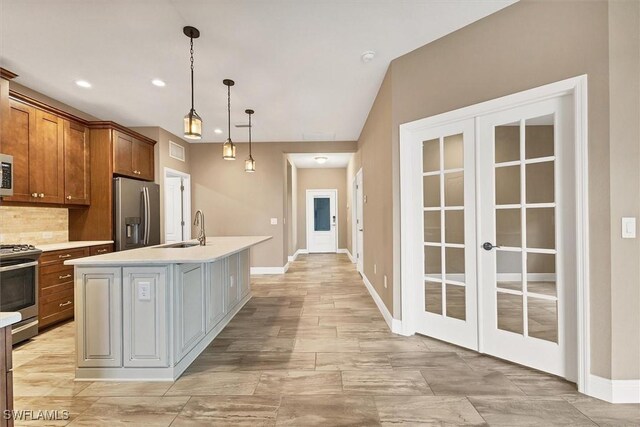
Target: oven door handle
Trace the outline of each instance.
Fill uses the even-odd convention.
[[[0,267],[0,272],[15,270],[38,265],[38,261],[34,261],[32,262],[24,263],[20,264],[3,267]]]

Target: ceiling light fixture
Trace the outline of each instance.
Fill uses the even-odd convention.
[[[91,88],[92,86],[88,81],[82,80],[76,80],[75,83],[78,86],[84,88]]]
[[[221,129],[217,128],[215,130],[214,128],[214,133],[217,134],[221,134],[224,132]]]
[[[194,79],[193,38],[199,38],[200,32],[196,28],[189,26],[185,26],[183,29],[184,34],[190,39],[190,65],[191,87],[191,108],[188,114],[184,118],[184,134],[185,138],[197,140],[201,139],[202,131],[202,120],[195,110],[194,105]]]
[[[154,79],[150,82],[155,86],[160,87],[165,87],[166,85],[166,84],[163,80],[159,79]]]
[[[245,161],[245,172],[251,173],[255,172],[255,161],[252,156],[252,137],[251,139],[252,127],[251,117],[253,113],[254,115],[254,110],[248,109],[244,111],[249,115],[249,123],[248,127],[249,131],[249,157]]]
[[[365,63],[367,63],[373,60],[375,56],[376,53],[373,51],[364,51],[361,56],[361,60]]]
[[[323,164],[327,162],[328,158],[329,157],[323,156],[318,156],[314,158],[317,163],[319,164]]]
[[[224,79],[223,84],[227,86],[228,90],[228,137],[226,141],[223,146],[223,159],[228,160],[236,160],[236,146],[232,141],[230,131],[231,127],[230,110],[230,87],[236,83],[230,79]]]

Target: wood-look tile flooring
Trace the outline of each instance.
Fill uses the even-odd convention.
[[[53,424],[94,426],[143,425],[165,426],[220,425],[364,426],[409,424],[416,425],[541,425],[603,426],[640,425],[640,405],[613,405],[578,394],[574,385],[552,376],[424,337],[402,337],[391,334],[353,266],[345,255],[311,255],[298,258],[286,275],[254,277],[252,299],[176,383],[153,382],[74,382],[74,328],[70,323],[45,333],[15,349],[15,405],[17,409],[70,411],[71,419]],[[41,421],[33,421],[30,425],[47,425]]]

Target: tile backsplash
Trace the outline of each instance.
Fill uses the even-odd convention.
[[[59,243],[68,241],[68,210],[64,208],[32,207],[14,207],[0,206],[0,243],[21,243],[39,245],[37,244]]]

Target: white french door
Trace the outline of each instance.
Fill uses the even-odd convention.
[[[401,132],[401,139],[406,146],[400,153],[403,164],[403,210],[408,210],[403,222],[403,239],[408,239],[403,266],[411,280],[410,288],[403,288],[409,333],[413,331],[570,379],[577,380],[577,326],[576,179],[573,96],[559,95],[505,109],[433,125],[416,125],[408,132]]]
[[[575,236],[574,229],[575,207],[573,193],[575,175],[571,97],[563,96],[484,116],[479,119],[479,129],[480,247],[478,259],[481,269],[481,301],[482,351],[492,355],[575,380],[577,373],[575,365],[576,355],[576,315]]]
[[[337,190],[332,189],[328,190],[307,190],[306,195],[306,211],[307,249],[309,253],[327,253],[331,252],[335,253],[338,249],[337,244]]]
[[[475,226],[475,199],[474,120],[467,120],[416,133],[422,148],[422,197],[415,198],[422,212],[423,247],[421,253],[423,277],[422,289],[416,297],[420,315],[417,332],[473,349],[477,349],[477,324]]]

